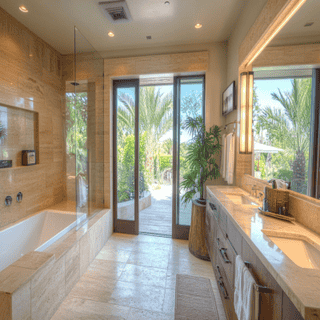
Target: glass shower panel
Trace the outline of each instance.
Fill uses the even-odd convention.
[[[74,89],[73,93],[73,108],[71,113],[74,131],[73,136],[75,155],[75,176],[76,206],[78,224],[104,206],[104,107],[103,103],[104,99],[103,94],[103,59],[81,33],[77,28],[75,28],[74,55],[74,77],[72,85]]]

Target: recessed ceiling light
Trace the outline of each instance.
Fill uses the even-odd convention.
[[[148,40],[151,40],[153,38],[150,36],[146,36],[147,41]]]
[[[169,1],[165,1],[164,3],[167,7],[168,5],[169,7],[170,3]]]
[[[110,31],[108,34],[109,37],[114,37],[114,33]]]
[[[313,25],[315,23],[313,22],[309,22],[305,24],[304,27],[309,27]]]
[[[202,28],[202,25],[198,23],[198,24],[195,25],[195,28],[198,29]]]
[[[25,6],[21,6],[19,7],[20,11],[21,11],[25,13],[29,12],[28,11],[28,10]]]

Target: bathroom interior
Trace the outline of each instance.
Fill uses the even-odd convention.
[[[317,0],[233,0],[226,2],[205,0],[133,1],[98,1],[0,0],[0,319],[124,319],[129,320],[140,319],[313,320],[320,319],[320,176],[319,147],[320,117],[320,10]],[[214,159],[219,172],[204,181],[205,206],[197,204],[198,192],[187,205],[183,201],[187,155],[189,134],[183,124],[190,115],[200,118],[207,129],[219,128],[218,152],[205,160]],[[155,124],[160,107],[168,113]],[[160,103],[146,102],[151,97]]]

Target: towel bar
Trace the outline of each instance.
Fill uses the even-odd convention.
[[[254,309],[254,320],[259,320],[260,318],[260,311],[261,297],[260,293],[273,293],[273,290],[267,287],[259,285],[256,282],[254,286],[255,290],[255,294]],[[250,262],[245,261],[244,263],[248,269],[252,268],[252,266]],[[251,271],[252,276],[255,278],[254,276]]]
[[[260,293],[273,293],[273,290],[267,287],[256,284],[255,285],[255,290],[259,292]],[[248,269],[252,268],[252,266],[250,262],[245,261],[244,263]]]

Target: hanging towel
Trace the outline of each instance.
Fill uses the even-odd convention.
[[[235,271],[235,280],[234,303],[234,307],[238,320],[253,320],[255,302],[254,285],[256,283],[251,273],[242,260],[239,254],[236,258]]]
[[[222,136],[222,145],[221,166],[221,175],[224,180],[226,177],[226,136],[224,133]]]
[[[234,170],[234,161],[235,153],[234,149],[235,145],[234,139],[235,141],[234,135],[235,134],[231,133],[227,135],[226,142],[227,149],[226,152],[226,179],[225,179],[229,185],[232,184],[233,184]]]

